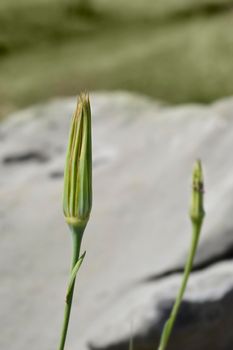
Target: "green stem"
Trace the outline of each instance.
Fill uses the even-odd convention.
[[[158,350],[165,350],[169,340],[175,321],[181,304],[182,300],[187,284],[189,276],[191,272],[193,263],[197,248],[199,237],[200,235],[201,225],[197,224],[193,224],[193,231],[191,244],[189,253],[187,261],[185,267],[185,269],[181,286],[179,291],[169,319],[166,323],[163,330],[160,343]]]
[[[73,297],[74,288],[75,284],[75,278],[74,278],[71,286],[70,287],[69,292],[67,295],[64,314],[64,318],[61,335],[59,347],[58,349],[60,350],[64,350],[65,343],[67,334],[70,316]],[[84,229],[80,230],[76,231],[77,230],[72,229],[73,250],[73,254],[72,259],[70,274],[71,276],[72,271],[76,264],[79,258],[81,245],[82,237]]]

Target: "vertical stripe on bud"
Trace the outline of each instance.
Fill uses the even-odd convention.
[[[67,222],[70,226],[75,227],[85,226],[89,218],[92,205],[92,152],[91,129],[91,111],[89,97],[87,94],[81,94],[78,100],[77,107],[72,119],[68,145],[64,178],[63,210]]]
[[[201,162],[200,160],[197,160],[194,165],[192,179],[192,196],[190,212],[190,217],[193,223],[197,224],[201,226],[203,220],[205,215],[203,204],[204,191],[203,176]]]

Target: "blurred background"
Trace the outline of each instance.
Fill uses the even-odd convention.
[[[131,90],[152,96],[158,99],[175,103],[181,103],[190,101],[207,102],[233,93],[233,37],[232,33],[233,17],[233,1],[226,0],[74,0],[0,0],[0,117],[14,110],[54,96],[75,95],[82,89],[91,90]]]
[[[90,91],[93,120],[93,211],[83,239],[82,251],[87,250],[87,255],[80,271],[66,350],[127,350],[133,333],[135,350],[150,350],[155,348],[179,287],[190,239],[190,222],[188,212],[191,188],[190,181],[193,162],[198,157],[202,158],[206,188],[205,205],[207,214],[192,275],[169,350],[233,350],[233,219],[233,33],[233,0],[0,0],[0,334],[0,350],[53,350],[58,343],[71,250],[69,233],[62,212],[63,173],[70,118],[75,108],[77,95],[83,90]]]

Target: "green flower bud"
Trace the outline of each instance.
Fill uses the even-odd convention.
[[[67,223],[73,228],[85,227],[90,215],[92,204],[92,152],[91,129],[91,111],[89,97],[87,94],[81,94],[78,101],[76,111],[75,111],[72,119],[68,145],[64,178],[63,210]]]
[[[190,217],[193,223],[195,223],[201,225],[205,215],[205,213],[203,205],[204,189],[203,180],[203,176],[201,162],[202,161],[198,160],[195,163],[193,170],[192,183],[192,198],[190,212]]]

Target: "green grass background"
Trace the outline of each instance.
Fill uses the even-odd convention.
[[[195,101],[200,102],[207,102],[220,97],[233,94],[233,1],[221,0],[89,0],[90,9],[80,11],[77,7],[79,0],[0,0],[0,118],[16,109],[54,96],[75,95],[81,90],[114,90],[125,89],[149,95],[161,100],[176,103]]]

